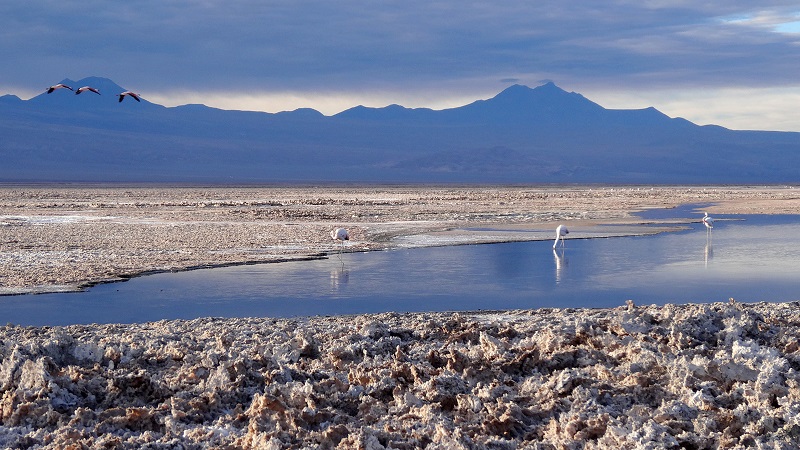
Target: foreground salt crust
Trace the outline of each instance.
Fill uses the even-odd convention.
[[[426,448],[431,449],[550,448],[796,448],[800,438],[800,304],[731,304],[660,306],[499,312],[388,314],[282,320],[262,319],[205,319],[138,324],[31,328],[12,326],[0,327],[0,420],[0,448]]]

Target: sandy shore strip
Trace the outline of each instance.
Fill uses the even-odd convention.
[[[612,309],[546,309],[531,311],[389,314],[293,319],[204,319],[136,324],[29,328],[12,326],[0,327],[0,447],[43,449],[113,448],[326,449],[678,449],[796,449],[800,435],[800,304],[741,304],[732,302],[705,305],[625,306]]]
[[[147,273],[229,265],[323,257],[336,246],[328,234],[333,227],[348,227],[352,237],[345,251],[381,250],[390,248],[520,240],[550,239],[557,222],[569,225],[572,238],[633,234],[658,231],[640,227],[642,221],[631,216],[631,211],[706,202],[710,213],[748,214],[797,213],[800,209],[800,190],[793,187],[709,187],[497,186],[423,186],[209,187],[0,185],[0,294],[78,290],[98,283],[121,280]],[[468,231],[485,227],[494,228],[493,232]],[[608,224],[627,225],[627,228],[605,228]]]

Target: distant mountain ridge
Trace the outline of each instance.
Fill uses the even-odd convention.
[[[800,160],[800,133],[730,130],[716,126],[699,126],[682,118],[670,118],[653,107],[635,110],[609,110],[577,93],[564,91],[551,82],[534,88],[512,85],[492,98],[445,110],[390,105],[380,108],[358,106],[329,117],[309,108],[279,113],[224,110],[196,104],[171,107],[150,103],[142,92],[142,103],[116,97],[127,89],[106,78],[92,77],[60,81],[76,89],[87,84],[99,89],[102,95],[85,92],[79,95],[64,89],[24,100],[12,95],[0,96],[0,181],[208,182],[237,183],[300,182],[611,183],[795,183]]]

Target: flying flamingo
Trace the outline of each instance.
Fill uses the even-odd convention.
[[[49,94],[55,91],[55,90],[63,88],[68,89],[73,92],[73,88],[64,84],[60,83],[49,87],[46,92]]]
[[[564,236],[568,234],[569,234],[569,232],[567,228],[563,225],[559,225],[556,230],[556,238],[553,245],[554,250],[558,244],[559,238],[561,239],[562,247],[563,248],[565,244],[564,241]]]
[[[139,103],[140,99],[139,95],[131,91],[126,91],[118,95],[119,97],[119,102],[122,102],[125,96],[129,96],[136,100]]]
[[[341,246],[339,250],[339,257],[341,261],[341,253],[344,246],[344,241],[349,240],[349,234],[347,230],[343,228],[337,228],[332,230],[330,234],[332,239],[340,242]]]
[[[90,91],[100,95],[100,93],[98,89],[89,86],[85,86],[80,88],[74,93],[77,95],[85,91]]]

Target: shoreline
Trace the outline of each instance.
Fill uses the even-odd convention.
[[[545,308],[524,310],[390,313],[285,318],[206,318],[135,323],[31,327],[0,325],[0,448],[332,448],[382,450],[390,448],[471,449],[508,448],[796,448],[800,433],[800,302],[744,304],[731,299],[728,303],[645,305],[628,304],[611,308]],[[381,250],[399,235],[446,234],[459,227],[495,227],[514,233],[535,228],[551,237],[555,222],[573,224],[577,236],[614,223],[635,226],[630,211],[706,201],[709,213],[781,213],[800,210],[800,191],[789,189],[661,189],[646,195],[637,190],[561,191],[528,187],[425,191],[404,188],[332,193],[298,189],[195,190],[157,191],[33,189],[22,192],[0,188],[0,222],[17,222],[0,226],[0,286],[13,279],[22,284],[78,273],[85,278],[161,265],[164,271],[225,257],[231,266],[268,245],[276,248],[264,259],[300,258],[312,250],[336,251],[327,234],[334,224],[353,230],[352,251]],[[35,276],[15,278],[13,272],[31,269]]]
[[[668,208],[688,203],[711,203],[709,213],[765,214],[800,211],[800,190],[792,187],[696,187],[522,186],[402,186],[228,187],[224,186],[184,187],[81,185],[0,185],[0,295],[74,291],[102,283],[117,282],[146,274],[325,257],[336,247],[328,236],[329,229],[345,225],[353,237],[345,251],[387,250],[399,246],[422,246],[431,244],[415,242],[409,236],[436,236],[444,245],[550,239],[555,223],[569,224],[574,237],[608,225],[636,227],[644,222],[631,216],[632,212],[652,208]],[[467,230],[476,226],[526,230],[513,237],[489,238]]]
[[[474,233],[469,230],[454,229],[440,230],[408,236],[397,236],[390,248],[381,248],[350,250],[344,250],[343,253],[357,252],[390,251],[394,249],[409,248],[442,247],[466,245],[486,245],[516,242],[553,240],[551,236],[543,237],[544,234],[552,234],[552,230],[531,230],[527,228],[516,230],[501,229]],[[0,287],[0,297],[57,293],[78,293],[99,285],[127,282],[135,278],[166,273],[174,273],[208,269],[267,264],[277,264],[289,262],[311,261],[328,259],[338,251],[334,249],[317,254],[310,254],[297,257],[264,261],[257,260],[207,264],[174,269],[150,270],[124,275],[116,279],[96,280],[73,286],[56,286],[41,288],[33,287],[29,290],[17,292],[5,292]],[[567,240],[582,239],[594,239],[651,235],[681,231],[685,229],[681,224],[690,222],[685,221],[671,222],[655,221],[644,225],[634,226],[615,223],[607,223],[594,228],[601,228],[605,226],[620,226],[616,231],[596,231],[582,229],[580,235],[573,231]],[[505,236],[497,236],[497,233],[510,233]]]

